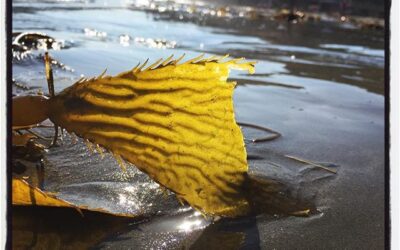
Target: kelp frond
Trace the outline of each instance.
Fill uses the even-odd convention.
[[[205,58],[201,55],[180,64],[183,56],[176,59],[171,56],[164,60],[160,59],[146,67],[148,60],[130,70],[114,76],[105,76],[104,72],[95,78],[78,82],[51,99],[51,109],[48,115],[52,121],[72,133],[110,151],[119,162],[123,160],[133,164],[163,186],[174,192],[193,207],[207,214],[225,216],[234,216],[246,214],[250,206],[242,190],[247,177],[247,161],[242,132],[235,121],[232,96],[235,84],[227,81],[230,69],[247,70],[254,73],[254,62],[245,62],[242,58],[227,60],[227,56],[213,56]]]

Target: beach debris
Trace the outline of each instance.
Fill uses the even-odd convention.
[[[266,127],[253,124],[249,123],[239,122],[236,123],[240,126],[248,127],[264,131],[271,134],[271,135],[264,137],[251,139],[251,142],[255,143],[262,142],[271,141],[276,139],[280,137],[281,135],[280,133],[272,129]]]
[[[337,171],[335,170],[314,162],[297,157],[288,155],[285,155],[285,157],[302,163],[314,166],[315,167],[325,170],[332,173],[337,174]]]

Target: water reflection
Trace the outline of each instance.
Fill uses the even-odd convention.
[[[147,46],[147,47],[161,49],[166,49],[175,48],[175,47],[177,43],[176,41],[169,41],[165,39],[155,38],[156,39],[150,38],[136,37],[133,39],[135,43]]]
[[[107,37],[107,33],[103,31],[99,31],[95,29],[88,28],[84,28],[84,30],[83,31],[86,36],[91,37],[99,37],[97,38],[103,39]]]
[[[196,212],[192,213],[194,214],[185,218],[183,222],[177,226],[178,230],[188,232],[204,227],[205,225],[204,221],[201,220],[201,213],[196,211]]]

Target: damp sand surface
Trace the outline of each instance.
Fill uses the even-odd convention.
[[[222,55],[227,54],[257,61],[256,74],[250,75],[232,71],[231,79],[238,83],[234,97],[235,112],[237,121],[269,127],[280,132],[283,136],[273,141],[262,143],[252,143],[251,139],[265,136],[262,131],[243,127],[249,161],[250,174],[262,179],[278,181],[284,184],[283,192],[292,197],[305,198],[311,200],[317,211],[307,218],[275,213],[212,222],[186,206],[182,208],[171,193],[165,196],[156,183],[132,167],[124,174],[112,156],[92,154],[82,141],[65,136],[59,147],[49,149],[44,158],[45,171],[39,175],[34,165],[29,165],[23,175],[29,175],[32,183],[39,182],[44,190],[57,193],[63,199],[94,208],[102,207],[115,212],[137,214],[137,219],[123,219],[89,213],[83,218],[75,211],[59,209],[39,209],[15,208],[13,215],[13,242],[16,247],[54,247],[118,249],[237,249],[384,249],[384,41],[382,31],[359,29],[346,23],[322,21],[291,23],[280,21],[187,15],[183,8],[167,15],[163,8],[152,11],[135,8],[125,2],[86,1],[13,1],[13,32],[44,32],[61,43],[49,52],[58,63],[54,67],[56,92],[68,87],[82,76],[97,76],[106,68],[110,75],[129,69],[148,58],[152,61],[172,54],[179,56],[184,53],[190,58],[201,53]],[[13,93],[18,95],[47,90],[42,56],[43,50],[31,50],[20,59],[13,60]],[[290,159],[288,155],[314,162],[335,170],[336,174]],[[52,131],[41,130],[45,135]]]

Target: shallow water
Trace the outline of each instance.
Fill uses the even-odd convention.
[[[179,11],[174,15],[163,12],[133,9],[125,2],[90,1],[36,2],[13,1],[13,32],[33,31],[46,33],[60,42],[60,50],[50,50],[50,55],[61,64],[54,66],[56,92],[68,87],[82,76],[97,76],[105,69],[112,75],[129,69],[148,58],[152,61],[172,54],[179,56],[184,53],[190,58],[201,53],[246,57],[250,61],[257,60],[256,74],[249,75],[233,71],[230,78],[238,82],[234,99],[237,120],[269,127],[282,133],[282,138],[266,143],[246,143],[251,173],[259,178],[282,182],[289,196],[311,200],[317,210],[311,217],[297,217],[277,213],[213,222],[187,207],[181,207],[172,194],[164,195],[157,185],[133,167],[123,173],[113,157],[91,154],[81,139],[74,143],[72,138],[65,136],[60,146],[49,150],[45,157],[44,181],[40,184],[44,190],[55,192],[63,199],[94,208],[102,207],[114,212],[138,214],[140,218],[129,220],[116,220],[88,215],[86,219],[66,211],[43,211],[32,209],[16,209],[13,218],[13,234],[15,246],[56,246],[142,249],[220,248],[273,249],[381,249],[384,245],[384,56],[382,32],[356,29],[344,24],[324,21],[292,24],[287,22],[192,16],[188,17]],[[13,79],[28,88],[13,86],[13,94],[33,93],[40,89],[47,91],[42,55],[44,50],[32,50],[24,59],[13,61]],[[289,159],[285,155],[295,156],[333,167],[338,171],[336,175]],[[262,132],[247,128],[242,128],[247,139],[264,136]],[[37,181],[36,167],[27,169],[33,183]],[[62,227],[53,222],[62,216],[69,220],[62,220]]]

